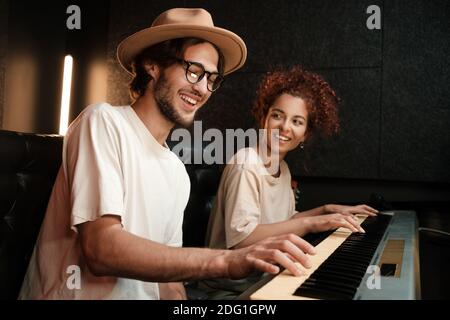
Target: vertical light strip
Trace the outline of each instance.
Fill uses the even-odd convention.
[[[71,55],[66,55],[64,61],[63,84],[61,100],[60,120],[59,133],[61,135],[65,135],[68,127],[69,116],[70,104],[71,86],[73,63],[73,59]]]

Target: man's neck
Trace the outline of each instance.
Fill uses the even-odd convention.
[[[146,93],[145,95],[138,98],[131,106],[152,135],[161,145],[164,145],[166,141],[171,129],[173,128],[174,124],[166,119],[161,113],[152,94]]]

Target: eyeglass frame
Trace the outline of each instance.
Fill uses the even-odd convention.
[[[220,81],[218,87],[213,90],[209,88],[209,82],[207,81],[207,89],[208,91],[213,92],[220,88],[220,87],[224,81],[225,80],[223,75],[222,74],[218,72],[214,72],[206,71],[204,66],[201,63],[192,61],[185,60],[180,58],[174,57],[174,60],[178,62],[183,64],[183,66],[185,69],[185,77],[188,82],[192,84],[194,84],[200,82],[204,77],[206,73],[207,77],[207,80],[209,80],[210,75],[217,75],[218,79],[220,79]],[[203,70],[202,74],[197,78],[199,79],[195,82],[191,82],[188,77],[188,72],[191,65],[195,65]]]

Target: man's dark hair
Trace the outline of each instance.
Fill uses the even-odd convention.
[[[144,64],[147,62],[152,62],[157,64],[160,68],[164,69],[175,63],[177,59],[183,58],[183,54],[186,49],[191,46],[203,43],[210,43],[216,50],[219,56],[217,69],[218,68],[218,73],[223,74],[224,64],[224,56],[217,46],[205,40],[197,38],[178,38],[165,41],[144,49],[141,53],[137,55],[132,64],[132,69],[134,76],[129,86],[130,88],[130,97],[134,100],[143,95],[149,82],[152,78],[145,69]]]

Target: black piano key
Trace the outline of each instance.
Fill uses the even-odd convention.
[[[356,289],[347,288],[341,287],[337,287],[329,284],[329,285],[322,283],[322,282],[318,284],[318,283],[311,282],[309,283],[304,283],[303,287],[305,288],[321,290],[321,291],[325,292],[327,291],[331,293],[337,293],[347,295],[351,297],[355,295]]]
[[[348,269],[352,269],[361,270],[365,272],[367,268],[367,263],[364,259],[358,260],[355,259],[353,260],[343,257],[332,257],[328,263],[324,267],[325,269],[328,265],[332,266],[334,264],[340,264],[340,265],[348,267]]]
[[[370,247],[366,246],[366,247],[361,246],[357,246],[353,245],[352,246],[347,244],[348,245],[342,244],[338,249],[338,250],[343,251],[356,252],[364,254],[365,253],[369,253],[373,250],[377,248],[375,247]]]
[[[346,245],[343,249],[354,250],[368,251],[367,252],[375,251],[378,246],[362,246],[350,245]]]
[[[357,254],[340,250],[341,251],[338,251],[339,256],[336,258],[345,261],[357,261],[355,262],[367,261],[368,259],[369,263],[373,255],[373,252],[370,256],[366,254]]]
[[[334,258],[330,259],[329,263],[323,267],[325,268],[334,264],[335,264],[339,263],[340,265],[347,266],[348,269],[354,269],[361,270],[365,272],[367,268],[367,265],[370,261],[371,260],[363,259],[358,260],[354,259],[349,259],[344,257],[340,257],[338,258]]]
[[[333,266],[328,268],[320,270],[315,270],[320,274],[324,274],[329,272],[339,274],[346,275],[359,278],[360,276],[365,274],[365,270],[363,271],[361,270],[351,269],[347,267],[344,268],[339,266]]]
[[[337,269],[338,268],[346,270],[352,270],[357,271],[366,272],[366,266],[358,264],[354,264],[350,263],[347,261],[340,260],[339,258],[335,258],[333,257],[332,259],[322,266],[318,267],[320,268],[320,270],[332,269],[335,265]]]
[[[355,283],[344,282],[340,282],[335,279],[328,279],[322,278],[319,280],[312,278],[307,282],[306,281],[306,285],[310,285],[308,286],[313,287],[328,289],[331,291],[337,291],[337,290],[351,294],[355,294],[354,293],[357,287]]]
[[[374,238],[370,237],[371,238],[367,237],[353,238],[352,236],[352,238],[345,240],[348,242],[344,242],[348,245],[362,246],[365,247],[375,248],[378,246],[378,242],[377,240],[379,237]]]
[[[373,254],[373,252],[370,256],[368,255],[363,255],[351,254],[339,252],[339,257],[330,259],[330,262],[334,260],[343,261],[341,262],[349,263],[353,263],[365,265],[367,263],[371,261]]]
[[[378,245],[377,241],[373,238],[369,236],[358,236],[358,237],[349,235],[351,236],[347,238],[345,243],[349,245],[363,246],[370,247],[368,246],[373,247]],[[363,242],[361,241],[364,240]]]
[[[352,266],[351,265],[338,263],[339,264],[327,265],[323,267],[319,267],[313,274],[317,273],[318,274],[327,274],[325,273],[331,272],[336,274],[347,275],[350,277],[354,277],[359,278],[366,273],[367,268],[366,267]]]
[[[344,276],[337,276],[333,274],[325,273],[327,274],[317,274],[307,279],[307,280],[318,281],[323,281],[325,284],[327,280],[329,284],[330,283],[335,283],[337,287],[341,286],[346,287],[353,288],[360,283],[359,279],[351,278],[347,278]]]
[[[336,286],[332,283],[330,284],[326,284],[322,282],[318,283],[316,282],[312,282],[306,283],[305,281],[304,286],[304,288],[315,289],[325,291],[323,292],[327,291],[331,293],[337,293],[344,294],[350,296],[354,296],[356,289],[349,288],[345,287],[340,287]]]
[[[329,231],[317,233],[311,233],[304,236],[303,239],[309,243],[313,246],[317,246],[319,244],[324,240],[330,236],[335,230],[331,230]]]
[[[347,293],[335,292],[331,292],[328,290],[324,290],[316,288],[303,287],[299,287],[295,292],[294,295],[313,298],[319,299],[338,300],[348,300],[353,298],[353,295]]]
[[[323,268],[319,268],[313,272],[316,273],[321,274],[325,274],[328,272],[333,272],[337,274],[347,275],[351,277],[359,277],[359,275],[363,272],[365,273],[366,270],[351,268],[350,266],[346,265],[330,265]]]
[[[354,273],[350,273],[346,271],[340,270],[336,270],[327,269],[326,271],[322,271],[316,270],[315,273],[318,277],[325,276],[332,276],[341,279],[347,279],[352,280],[359,281],[359,276],[355,275]]]
[[[323,283],[311,282],[305,281],[301,287],[298,289],[306,289],[320,291],[324,293],[328,293],[329,295],[333,294],[345,296],[346,298],[343,299],[351,299],[355,293],[357,289],[349,289],[340,287],[335,287],[331,285],[327,285]],[[296,291],[294,294],[298,293]]]
[[[341,246],[335,250],[303,284],[295,291],[294,295],[323,299],[352,299],[364,276],[368,267],[390,221],[391,216],[380,215],[375,217],[369,217],[360,225],[365,229],[366,233],[354,233],[348,236]]]
[[[344,250],[338,249],[340,250],[336,250],[335,252],[338,257],[342,255],[343,256],[357,257],[362,259],[367,258],[371,258],[376,250],[372,250],[372,249],[369,250],[367,249],[363,251],[356,251],[348,249],[342,249]]]

